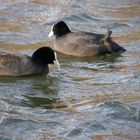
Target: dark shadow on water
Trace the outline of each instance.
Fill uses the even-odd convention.
[[[116,62],[116,60],[120,57],[122,57],[122,52],[118,52],[110,53],[102,55],[98,55],[87,57],[79,57],[68,55],[63,54],[59,52],[57,52],[58,54],[58,58],[59,58],[61,62],[73,62],[71,61],[76,62],[76,61],[83,62],[96,62],[102,60],[106,61],[107,62],[112,62],[112,63]]]
[[[30,95],[30,93],[25,95],[26,94],[22,95],[25,97],[26,101],[23,102],[26,103],[27,106],[34,107],[42,107],[47,109],[58,108],[65,107],[64,103],[58,98],[58,79],[56,77],[52,77],[47,75],[46,78],[42,77],[42,76],[37,78],[39,79],[35,79],[31,82],[33,83],[32,87],[35,91],[35,93],[31,93]]]
[[[113,63],[117,61],[118,58],[122,57],[122,52],[114,52],[114,53],[102,55],[102,60],[104,60],[104,61]]]
[[[42,77],[46,75],[47,74],[41,74],[43,75],[33,75],[19,76],[0,76],[0,82],[7,83],[13,83],[18,81],[19,80],[25,80],[32,79],[30,80],[40,78],[40,76]]]
[[[54,76],[55,77],[48,75],[41,75],[43,76],[32,77],[32,88],[35,92],[30,93],[26,94],[23,95],[25,99],[24,102],[25,105],[31,107],[41,107],[46,109],[59,108],[63,108],[67,106],[59,99],[58,94],[59,87],[58,86],[58,80],[59,80],[58,78]]]
[[[0,77],[0,86],[5,86],[11,88],[13,88],[13,92],[12,95],[14,96],[15,93],[14,92],[18,91],[19,95],[23,97],[18,99],[21,106],[36,107],[42,107],[48,109],[54,108],[58,108],[65,107],[64,103],[58,98],[58,81],[57,77],[45,74],[43,75],[30,76],[12,77]],[[15,89],[17,90],[14,90]],[[7,91],[8,93],[8,90]]]
[[[45,97],[47,98],[43,97],[38,97],[28,96],[24,96],[27,100],[28,98],[28,100],[27,104],[31,107],[42,107],[48,109],[57,108],[61,108],[66,107],[59,99],[55,98],[51,98],[47,97],[49,98]]]

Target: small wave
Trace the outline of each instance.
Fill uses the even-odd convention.
[[[106,113],[105,114],[109,117],[111,117],[111,119],[120,119],[132,121],[140,122],[140,110],[138,108],[130,106],[130,105],[117,101],[107,101],[105,102],[100,104],[94,107],[93,106],[93,110],[100,110],[100,108],[103,112],[104,110],[108,112]]]
[[[9,116],[6,112],[8,111],[9,107],[9,105],[4,101],[0,100],[0,124],[2,124],[4,120],[8,118]]]
[[[114,23],[112,24],[108,24],[104,26],[104,25],[100,27],[105,28],[114,29],[119,28],[117,29],[122,28],[120,29],[124,28],[128,28],[133,25],[122,23]]]

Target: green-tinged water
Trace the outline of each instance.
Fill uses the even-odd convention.
[[[0,50],[20,51],[20,52],[31,55],[35,49],[44,45],[49,45],[51,48],[53,39],[48,39],[48,34],[53,23],[58,20],[62,19],[68,24],[73,31],[88,31],[98,33],[106,33],[108,27],[114,31],[112,35],[115,41],[127,50],[125,53],[120,54],[116,53],[109,55],[86,58],[78,58],[64,55],[58,53],[58,57],[61,64],[61,70],[53,70],[48,75],[17,77],[0,77],[0,140],[87,140],[140,140],[140,7],[140,0],[81,0],[58,0],[0,0]]]

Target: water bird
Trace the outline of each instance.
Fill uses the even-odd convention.
[[[54,43],[54,49],[62,53],[69,55],[80,57],[93,56],[99,54],[103,54],[115,52],[121,51],[125,51],[125,49],[120,46],[115,42],[113,41],[111,37],[112,31],[110,30],[108,30],[106,34],[98,34],[87,32],[81,32],[83,31],[77,32],[72,32],[64,21],[59,21],[51,27],[51,30],[48,36],[50,37],[54,35],[55,36]]]
[[[54,50],[49,47],[42,47],[38,49],[31,55],[33,56],[24,55],[26,54],[8,52],[4,51],[0,51],[0,76],[19,76],[32,75],[39,74],[48,73],[50,68],[51,67],[53,66],[58,68],[59,69],[60,69],[60,65],[57,59],[57,55],[54,51]]]

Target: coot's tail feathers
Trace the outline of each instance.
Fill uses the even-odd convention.
[[[124,52],[127,50],[122,47],[120,47],[119,51]]]
[[[111,33],[112,35],[112,30],[108,29],[108,30],[105,36],[105,40],[106,40],[110,39]]]
[[[106,46],[107,47],[109,52],[114,51],[112,50],[124,52],[127,50],[125,49],[117,44],[117,43],[114,42],[113,44],[109,44],[111,43],[111,38],[112,30],[108,29],[107,33],[105,34],[104,41],[106,42],[104,42]],[[112,46],[112,47],[111,48],[111,46]]]

